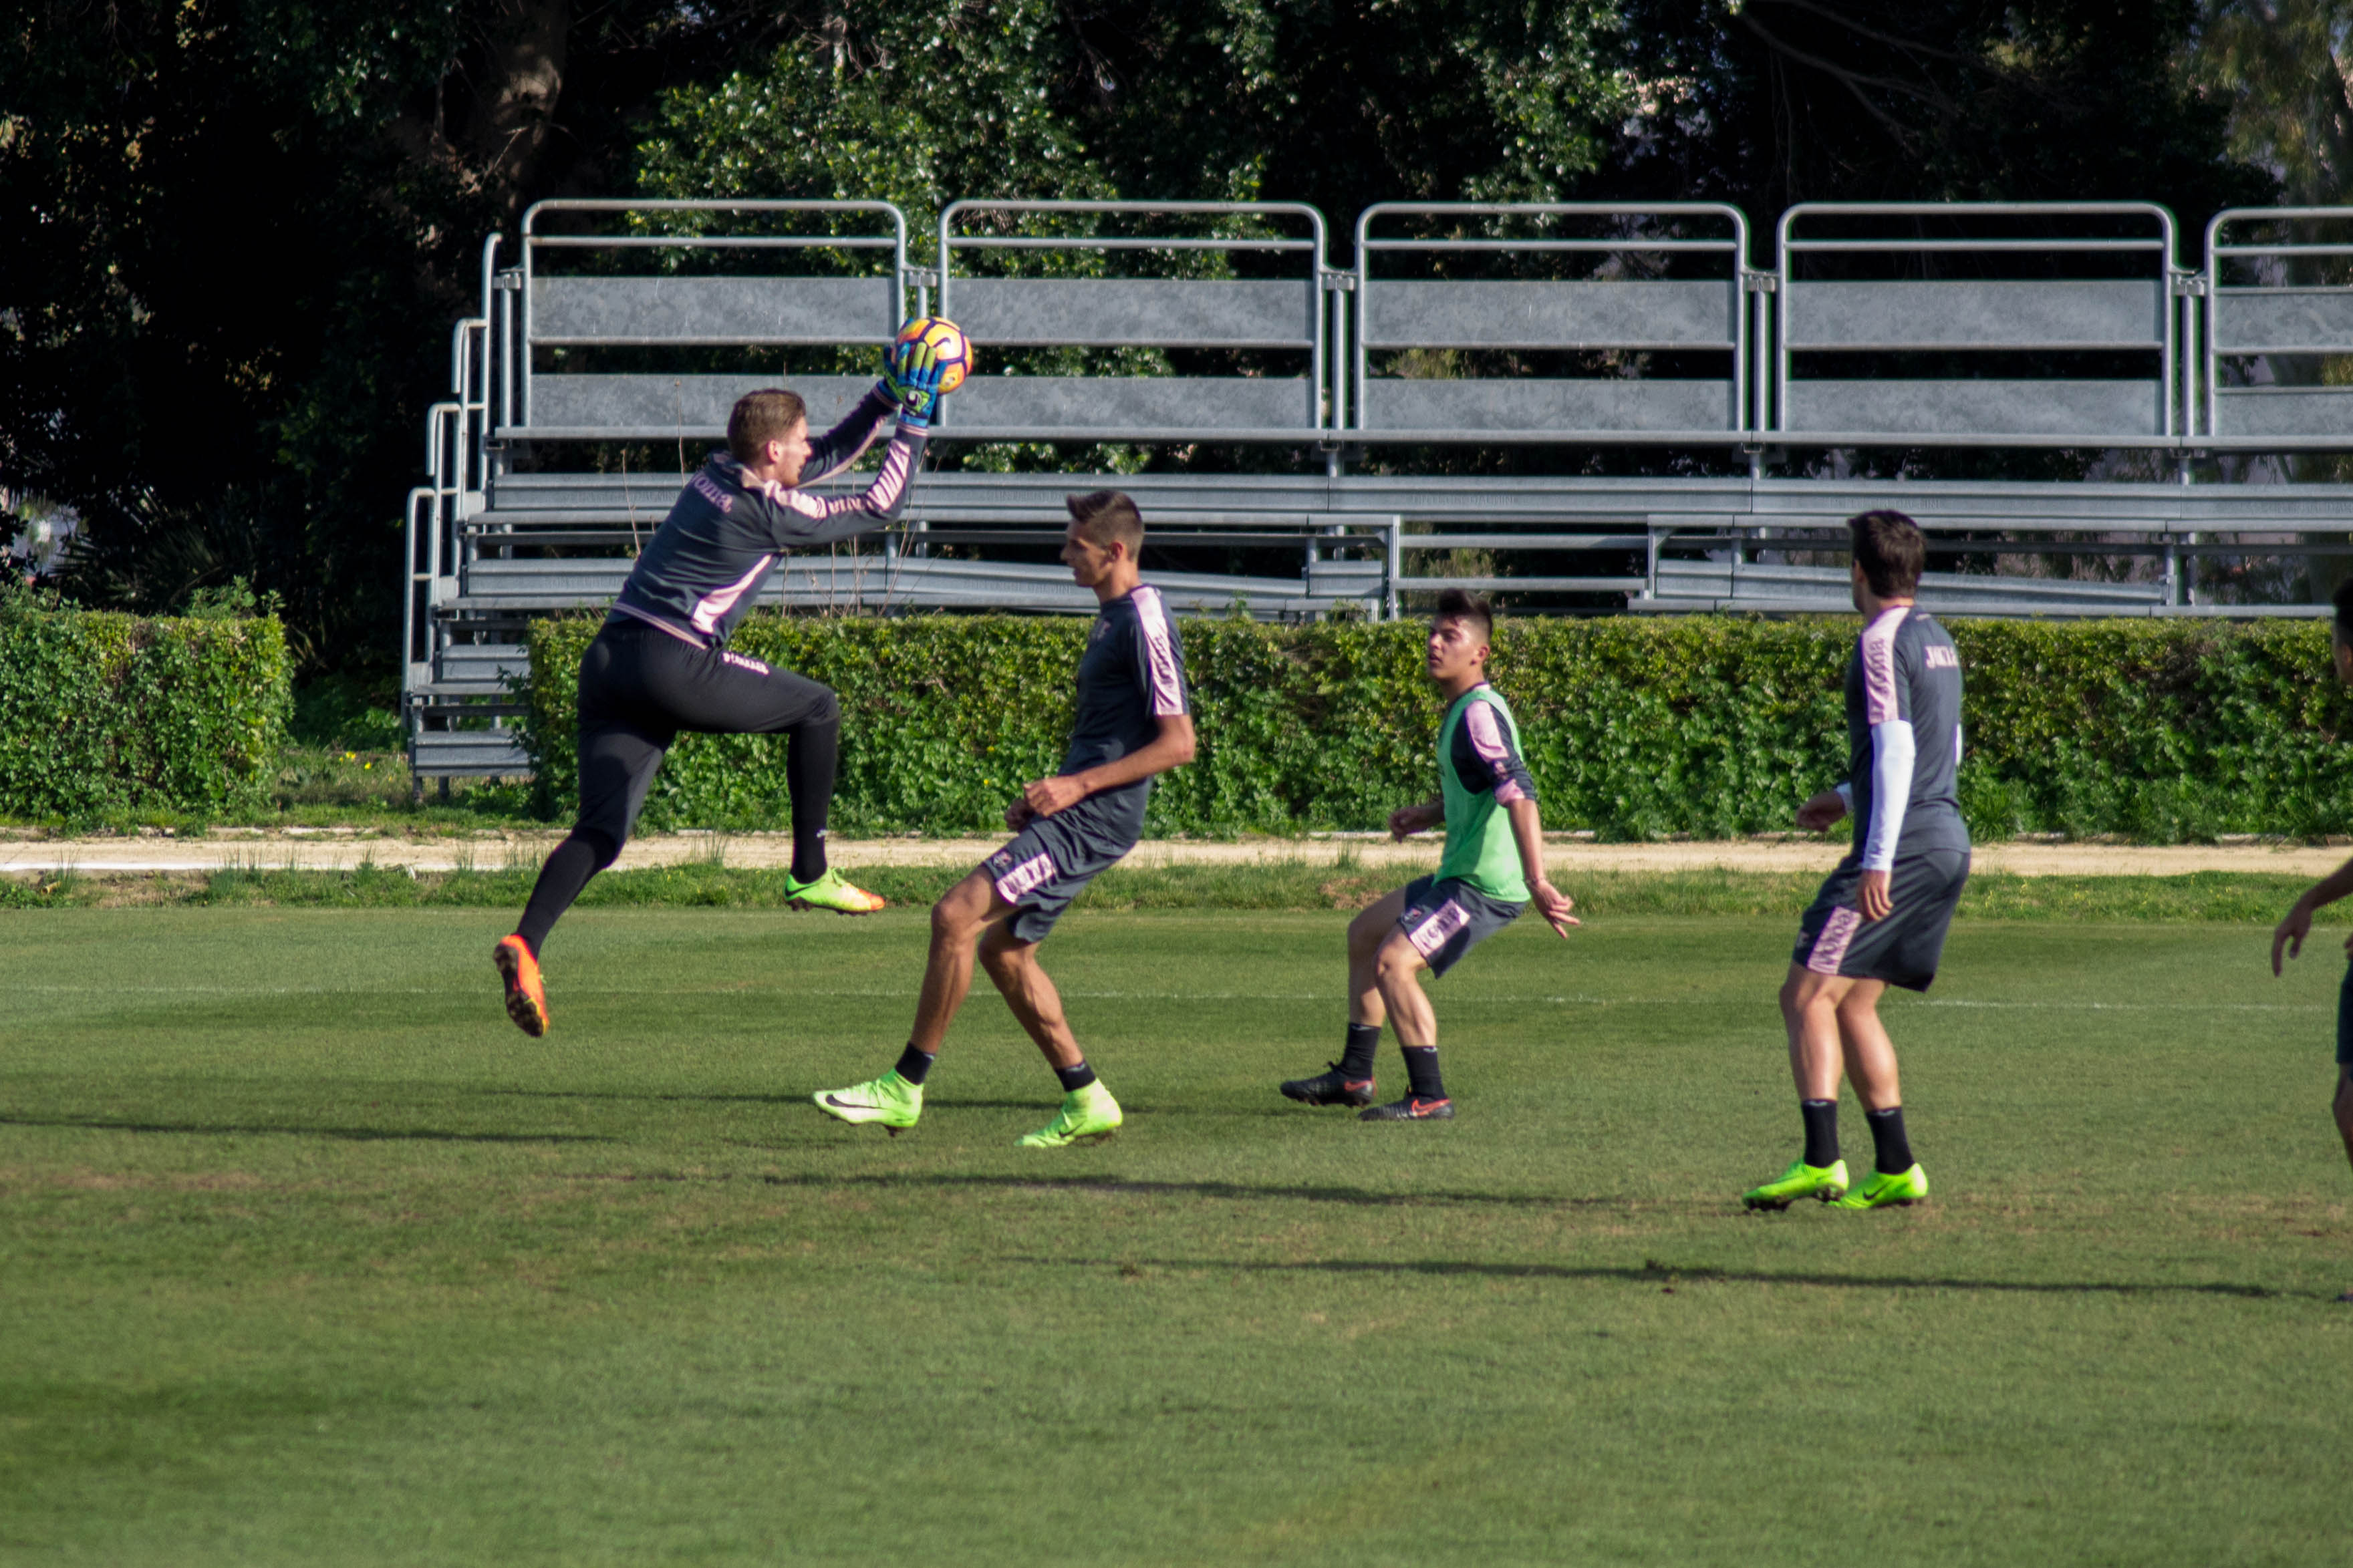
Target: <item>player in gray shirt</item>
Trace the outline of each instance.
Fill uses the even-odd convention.
[[[1875,1008],[1888,984],[1925,992],[1934,980],[1949,923],[1969,870],[1970,845],[1957,797],[1962,681],[1959,655],[1947,632],[1913,603],[1926,550],[1917,524],[1900,512],[1878,510],[1852,519],[1853,599],[1866,621],[1847,670],[1845,694],[1850,749],[1848,781],[1810,798],[1798,812],[1798,826],[1819,831],[1852,814],[1853,845],[1807,910],[1780,1000],[1806,1135],[1805,1152],[1782,1176],[1743,1195],[1748,1207],[1780,1209],[1805,1196],[1852,1210],[1913,1203],[1928,1195],[1927,1180],[1911,1152],[1904,1124],[1895,1053]],[[1837,1099],[1841,1073],[1852,1079],[1874,1136],[1875,1171],[1852,1192],[1837,1141]]]
[[[1118,491],[1068,497],[1071,518],[1061,555],[1079,584],[1095,592],[1100,608],[1078,668],[1073,731],[1059,773],[1027,784],[1005,814],[1015,837],[940,899],[933,912],[930,953],[913,1031],[896,1067],[875,1079],[812,1096],[818,1108],[848,1123],[880,1125],[894,1135],[917,1124],[928,1072],[969,989],[976,957],[1054,1070],[1065,1095],[1054,1121],[1018,1140],[1021,1147],[1049,1149],[1106,1138],[1121,1126],[1123,1111],[1085,1058],[1035,951],[1082,889],[1132,848],[1141,835],[1154,776],[1193,759],[1195,740],[1180,639],[1159,591],[1139,581],[1137,563],[1145,531],[1134,501]]]

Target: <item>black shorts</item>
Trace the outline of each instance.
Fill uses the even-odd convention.
[[[1879,921],[1863,921],[1856,903],[1862,867],[1852,856],[1834,869],[1805,914],[1791,961],[1817,973],[1882,982],[1925,993],[1935,978],[1948,928],[1968,873],[1970,859],[1968,850],[1935,850],[1896,858],[1890,879],[1891,914]]]
[[[1013,839],[981,863],[997,895],[1013,907],[1011,931],[1021,942],[1042,942],[1071,902],[1095,877],[1124,857],[1137,842],[1130,814],[1104,797],[1090,797],[1062,811],[1033,820]]]
[[[680,732],[773,733],[812,724],[839,724],[839,706],[830,688],[746,656],[693,643],[649,624],[608,621],[584,654],[578,677],[580,828],[604,833],[617,846],[626,842],[665,753]]]
[[[1405,907],[1397,924],[1434,975],[1440,977],[1473,947],[1512,922],[1525,908],[1525,902],[1508,902],[1492,898],[1458,879],[1439,879],[1433,875],[1419,879],[1405,888]]]

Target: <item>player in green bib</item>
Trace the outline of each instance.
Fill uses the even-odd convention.
[[[1577,925],[1571,899],[1553,887],[1544,875],[1540,813],[1509,706],[1486,680],[1493,616],[1487,600],[1451,589],[1441,595],[1427,645],[1427,671],[1450,705],[1438,738],[1439,798],[1393,811],[1388,826],[1398,840],[1443,823],[1447,844],[1438,870],[1387,895],[1356,917],[1348,928],[1350,1017],[1343,1058],[1322,1075],[1282,1083],[1281,1093],[1303,1104],[1360,1107],[1365,1121],[1450,1120],[1455,1113],[1439,1071],[1435,1013],[1419,980],[1421,971],[1441,976],[1473,946],[1516,919],[1530,901],[1563,938]],[[1384,1021],[1393,1022],[1408,1070],[1409,1093],[1398,1101],[1375,1106],[1374,1061]]]

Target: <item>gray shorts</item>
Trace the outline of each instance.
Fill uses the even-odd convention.
[[[1491,898],[1458,879],[1437,879],[1434,875],[1420,878],[1405,888],[1405,907],[1397,924],[1434,975],[1442,975],[1474,946],[1514,921],[1526,906]]]
[[[1125,813],[1102,804],[1102,797],[1091,797],[1057,814],[1033,820],[1013,839],[981,863],[997,895],[1013,907],[1012,933],[1024,943],[1040,942],[1091,879],[1128,854],[1136,841]]]
[[[1863,921],[1857,905],[1862,870],[1859,858],[1851,855],[1831,874],[1804,916],[1791,961],[1817,973],[1883,982],[1925,993],[1934,981],[1949,926],[1968,875],[1970,857],[1967,850],[1934,850],[1896,858],[1890,879],[1891,914],[1882,921]]]

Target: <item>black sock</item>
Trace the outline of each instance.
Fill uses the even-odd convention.
[[[935,1058],[935,1055],[923,1052],[910,1043],[903,1051],[895,1070],[902,1079],[913,1085],[922,1086]]]
[[[1067,1092],[1073,1092],[1097,1081],[1096,1075],[1091,1066],[1082,1059],[1077,1066],[1054,1068],[1062,1089]]]
[[[1360,1025],[1352,1023],[1347,1026],[1345,1044],[1339,1068],[1344,1079],[1354,1081],[1371,1080],[1375,1075],[1375,1058],[1381,1034],[1381,1026],[1377,1025]]]
[[[1819,1168],[1828,1167],[1841,1157],[1837,1125],[1838,1103],[1836,1100],[1803,1100],[1800,1106],[1805,1135],[1804,1164]]]
[[[828,868],[825,839],[838,767],[839,718],[838,706],[828,702],[820,715],[810,718],[790,731],[786,763],[794,845],[790,875],[797,882],[810,883],[824,876]]]
[[[618,847],[601,832],[575,828],[547,858],[516,929],[536,957],[548,932],[580,894],[589,880],[618,857]]]
[[[1902,1107],[1898,1106],[1878,1110],[1866,1110],[1866,1119],[1873,1136],[1875,1147],[1875,1171],[1886,1174],[1899,1174],[1908,1170],[1915,1162],[1904,1124]]]
[[[1403,1046],[1402,1050],[1407,1068],[1410,1094],[1417,1099],[1438,1100],[1446,1098],[1439,1068],[1437,1047]]]

